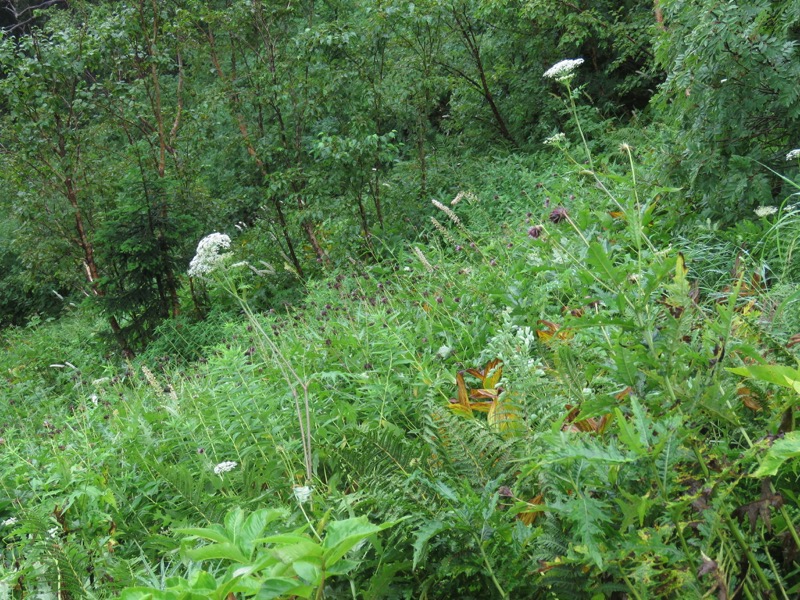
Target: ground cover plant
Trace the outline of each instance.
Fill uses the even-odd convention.
[[[792,259],[800,218],[790,203],[760,213],[736,237],[698,227],[692,244],[672,241],[674,189],[661,187],[626,143],[615,153],[593,156],[577,122],[578,139],[559,134],[547,142],[561,151],[561,166],[539,170],[502,160],[474,175],[476,186],[495,184],[492,197],[478,187],[432,203],[426,237],[396,250],[379,265],[360,264],[309,285],[301,306],[263,313],[252,310],[247,294],[272,272],[240,259],[244,249],[222,233],[203,240],[189,270],[212,297],[221,293],[240,308],[226,320],[168,323],[150,352],[115,366],[89,345],[63,341],[65,334],[88,340],[93,323],[80,313],[62,323],[37,323],[6,335],[2,448],[3,583],[7,594],[137,598],[408,597],[793,597],[799,588],[794,413],[798,401],[796,268]],[[572,62],[556,73],[569,109],[577,118]],[[745,252],[743,240],[762,240],[757,251]]]
[[[63,196],[72,208],[57,215],[87,224],[78,240],[64,225],[29,258],[32,263],[71,244],[88,275],[83,302],[59,286],[48,309],[32,319],[26,311],[49,294],[10,252],[9,321],[23,325],[2,330],[0,361],[0,597],[165,599],[308,598],[793,598],[800,592],[797,405],[800,400],[800,272],[795,254],[800,236],[798,149],[720,176],[724,188],[709,192],[709,173],[692,149],[682,167],[697,174],[691,182],[665,170],[665,143],[691,134],[693,124],[612,120],[613,110],[597,106],[655,77],[633,34],[645,32],[643,6],[623,17],[600,6],[573,14],[535,1],[513,11],[479,3],[365,11],[365,36],[357,41],[334,5],[299,13],[255,3],[163,13],[143,2],[120,8],[81,6],[92,28],[74,27],[67,10],[0,58],[19,69],[1,85],[42,99],[36,129],[46,135],[12,161],[17,179],[34,172],[36,151],[57,167],[34,181],[37,205],[17,205],[14,220]],[[518,14],[558,20],[564,46],[582,43],[587,57],[547,62],[529,83],[509,74],[505,44],[541,57],[512,26]],[[758,19],[741,45],[763,43],[764,61],[789,60],[794,12],[780,22]],[[191,162],[204,153],[193,128],[218,131],[207,140],[227,165],[246,161],[253,173],[242,181]],[[659,61],[682,54],[661,99],[697,65],[659,28]],[[512,98],[526,90],[547,90],[545,118],[533,124]],[[775,108],[764,153],[786,144],[794,112]],[[65,80],[70,84],[72,129],[47,113]],[[762,205],[724,192],[754,169]],[[371,103],[362,122],[346,130],[343,97]],[[677,26],[692,20],[689,6],[669,1],[662,7]],[[685,115],[710,111],[719,90],[707,89]],[[125,160],[99,153],[97,140],[117,137]],[[403,63],[417,74],[407,89],[388,84]],[[118,82],[95,51],[110,39]],[[340,65],[343,81],[324,81],[319,70],[328,61]],[[225,145],[219,124],[233,126],[243,154]],[[209,59],[214,82],[195,72],[197,55]],[[490,15],[511,32],[503,40],[484,25]],[[180,212],[182,199],[208,209],[189,219]],[[38,93],[26,88],[25,69],[39,69]],[[285,55],[274,35],[297,42],[297,55]],[[619,73],[636,65],[648,71],[634,82]],[[766,83],[785,94],[783,74],[775,72]],[[127,163],[121,185],[102,178]],[[32,53],[23,65],[9,58],[28,44]],[[24,119],[12,111],[13,134],[25,134]],[[596,73],[619,76],[611,94]],[[478,148],[489,131],[503,146]],[[352,44],[374,45],[375,54],[359,54]],[[86,73],[69,58],[86,54]],[[77,278],[53,267],[64,285]],[[714,153],[714,165],[732,162]]]

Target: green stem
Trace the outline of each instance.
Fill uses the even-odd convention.
[[[768,550],[765,550],[764,554],[771,567],[772,571],[775,576],[777,585],[780,590],[784,600],[790,600],[781,582],[777,567],[774,562]],[[762,526],[760,533],[760,537],[764,547],[766,549],[768,545],[766,540],[764,536],[763,528]]]
[[[726,524],[729,530],[745,555],[749,563],[755,572],[758,579],[763,587],[765,592],[769,598],[774,598],[775,594],[767,577],[747,543],[737,525],[727,513],[721,513],[723,520]]]
[[[642,600],[642,599],[641,595],[637,592],[630,580],[629,580],[627,576],[623,575],[623,579],[627,586],[632,596],[637,600]]]
[[[744,594],[748,600],[755,600],[755,599],[752,594],[746,581],[744,581],[742,587],[742,591],[743,589]]]
[[[497,579],[491,564],[486,554],[480,539],[474,533],[473,536],[477,544],[479,549],[485,565],[492,581],[503,599],[509,598],[505,592]]]
[[[324,561],[321,567],[321,576],[320,583],[315,596],[315,600],[323,600],[324,596],[325,574]]]
[[[573,116],[579,131],[587,156],[591,171],[594,173],[594,169],[592,157],[584,134],[577,113],[577,109],[574,100],[571,87],[568,80],[566,84]]]

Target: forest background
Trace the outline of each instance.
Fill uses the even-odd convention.
[[[264,1],[6,1],[0,11],[0,206],[0,321],[4,353],[0,359],[0,594],[138,598],[453,597],[791,597],[800,591],[795,410],[800,395],[797,196],[800,149],[800,5],[793,0],[612,2],[580,0]]]

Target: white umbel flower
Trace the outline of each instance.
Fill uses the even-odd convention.
[[[233,461],[227,461],[217,464],[214,468],[214,474],[221,475],[232,470],[236,467],[238,463]]]
[[[568,81],[574,74],[574,70],[584,62],[584,59],[579,58],[577,59],[566,59],[557,63],[548,69],[543,75],[543,77],[553,79],[557,81]]]
[[[800,158],[800,148],[799,148],[791,150],[788,154],[787,152],[786,159],[787,161],[791,161],[795,159]]]
[[[774,206],[761,206],[756,208],[754,212],[759,217],[763,218],[772,215],[776,214],[778,212],[778,208]]]
[[[294,486],[293,491],[294,495],[298,502],[302,504],[307,502],[311,497],[313,490],[313,488],[309,486]]]
[[[195,257],[191,261],[188,273],[191,277],[206,275],[211,273],[225,261],[227,255],[223,254],[221,250],[226,250],[230,248],[231,242],[230,237],[224,234],[215,232],[202,239],[198,244]]]
[[[543,145],[552,145],[557,146],[562,144],[566,142],[566,136],[562,131],[549,137],[544,140]]]

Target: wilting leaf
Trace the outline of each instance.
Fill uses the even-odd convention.
[[[562,428],[563,431],[590,432],[600,434],[604,432],[613,417],[610,413],[598,418],[593,417],[580,420],[576,420],[580,413],[579,407],[574,407],[567,405],[566,407],[569,412]]]
[[[539,516],[541,511],[529,511],[531,510],[517,513],[517,519],[521,521],[524,525],[528,526],[532,525]],[[540,493],[526,503],[529,505],[542,505],[544,497],[542,493]]]
[[[544,342],[548,343],[554,339],[563,340],[569,339],[573,334],[571,330],[567,329],[563,329],[558,325],[552,322],[545,320],[539,320],[537,323],[542,326],[541,328],[536,330],[537,337]]]
[[[763,408],[757,399],[753,391],[745,386],[740,386],[736,391],[739,398],[746,407],[757,412],[763,410]]]
[[[489,426],[496,431],[503,433],[512,433],[520,431],[522,426],[522,420],[518,410],[514,404],[504,400],[497,400],[492,402],[488,412],[487,419]]]
[[[468,369],[466,372],[480,380],[482,389],[493,390],[497,385],[502,376],[502,361],[499,359],[493,359],[486,364],[486,366],[481,369]]]
[[[760,516],[768,531],[771,531],[770,508],[780,508],[784,502],[783,497],[779,494],[773,493],[770,480],[768,478],[761,481],[761,494],[758,500],[743,505],[734,510],[733,514],[741,519],[746,516],[750,523],[752,531],[755,531],[757,521]]]
[[[457,390],[457,399],[451,401],[449,408],[461,411],[469,415],[473,414],[466,385],[462,371],[456,374]]]

